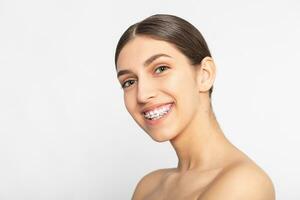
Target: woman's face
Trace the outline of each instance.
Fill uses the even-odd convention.
[[[118,58],[117,63],[118,78],[123,88],[125,105],[127,110],[140,127],[148,133],[153,140],[160,142],[166,141],[175,137],[183,131],[191,122],[197,112],[200,102],[196,79],[197,79],[195,66],[192,66],[186,56],[179,51],[170,43],[164,41],[158,40],[143,36],[138,36],[125,45],[121,51]],[[148,111],[145,117],[145,111]]]

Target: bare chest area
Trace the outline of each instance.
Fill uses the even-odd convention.
[[[219,173],[220,169],[218,170],[212,170],[208,172],[196,173],[198,172],[190,172],[183,175],[179,175],[175,173],[169,173],[164,176],[158,183],[154,190],[149,193],[144,200],[171,200],[169,199],[176,200],[197,200],[200,198],[201,194],[205,192],[208,187]]]

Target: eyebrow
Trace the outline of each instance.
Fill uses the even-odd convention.
[[[150,65],[152,62],[160,57],[167,57],[172,58],[172,57],[168,55],[163,53],[161,53],[153,55],[144,61],[143,65],[146,66]],[[125,74],[127,74],[131,73],[131,71],[126,69],[125,70],[121,70],[117,73],[117,77],[119,77]]]

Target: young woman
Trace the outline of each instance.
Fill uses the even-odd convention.
[[[211,96],[216,73],[216,68],[207,45],[201,34],[192,24],[181,18],[171,15],[159,15],[151,16],[129,27],[122,35],[117,45],[115,56],[115,61],[118,79],[124,91],[124,99],[126,108],[138,125],[154,140],[158,142],[170,141],[175,150],[179,160],[176,168],[159,169],[145,175],[138,183],[132,196],[133,200],[250,200],[275,200],[275,194],[272,182],[266,173],[249,158],[232,144],[224,135],[217,121],[211,105]]]

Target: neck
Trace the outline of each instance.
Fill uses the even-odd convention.
[[[226,158],[225,154],[230,150],[232,150],[233,145],[226,139],[218,123],[211,107],[210,101],[203,107],[200,106],[199,110],[194,118],[191,122],[183,131],[170,141],[172,145],[175,150],[178,157],[178,164],[177,169],[181,172],[183,172],[194,169],[199,170],[206,170],[218,168],[224,163]]]

